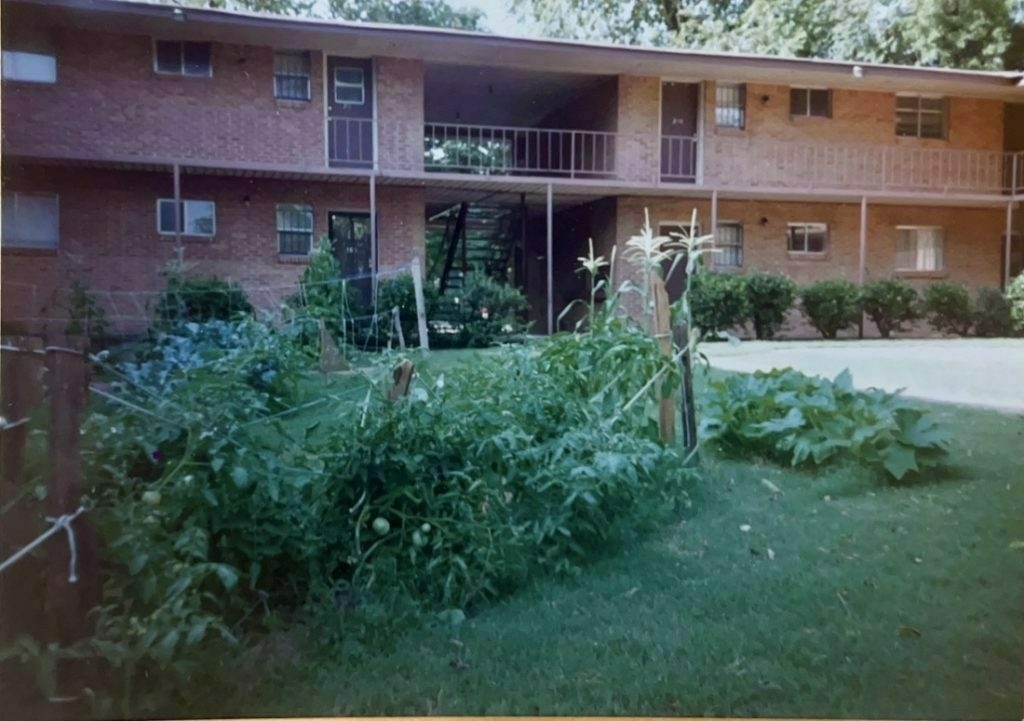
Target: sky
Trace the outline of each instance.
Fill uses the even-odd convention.
[[[517,19],[509,10],[510,0],[451,0],[450,4],[454,7],[465,8],[476,8],[485,12],[484,24],[486,28],[496,33],[506,35],[530,35],[530,24]]]

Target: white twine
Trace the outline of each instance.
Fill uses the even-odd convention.
[[[46,517],[47,521],[54,525],[5,561],[0,564],[0,574],[27,555],[53,535],[63,529],[67,534],[70,552],[69,583],[76,583],[78,579],[77,574],[77,549],[75,535],[71,524],[78,516],[87,510],[80,506],[74,513],[62,515],[56,518]]]

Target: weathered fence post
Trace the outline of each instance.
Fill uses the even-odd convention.
[[[50,404],[49,454],[51,465],[47,497],[47,509],[51,518],[74,513],[81,503],[82,480],[80,431],[89,380],[89,367],[86,356],[87,342],[82,338],[54,337],[45,348]],[[83,515],[75,519],[71,525],[75,543],[75,580],[71,579],[71,554],[70,539],[63,533],[49,541],[47,548],[48,564],[46,606],[54,639],[66,646],[89,634],[88,612],[95,604],[98,597],[98,573],[95,532],[89,519]],[[82,686],[81,665],[65,664],[58,668],[58,686],[62,691],[74,694]]]
[[[419,256],[412,258],[411,272],[414,288],[417,317],[417,324],[421,349],[425,351],[429,351],[429,343],[428,332],[423,285],[423,279],[421,273],[421,268]]]
[[[389,401],[395,401],[408,394],[409,389],[413,375],[414,369],[413,363],[406,358],[394,368],[393,375],[394,382],[389,392]]]
[[[657,339],[662,355],[670,360],[673,356],[669,300],[663,279],[656,274],[652,274],[650,278],[652,295],[654,303],[653,330],[653,335]],[[676,435],[675,428],[675,415],[674,394],[664,398],[659,398],[659,428],[662,441],[667,444],[674,444]]]

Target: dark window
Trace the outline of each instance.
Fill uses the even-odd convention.
[[[169,41],[159,41],[155,41],[155,68],[158,73],[165,74],[175,74],[191,76],[208,77],[212,75],[211,56],[211,47],[209,43],[204,43]]]
[[[274,90],[276,98],[290,100],[307,101],[311,100],[310,73],[310,54],[305,52],[277,52],[274,56]]]
[[[742,266],[743,230],[741,223],[724,222],[718,224],[717,228],[715,248],[717,252],[713,253],[713,265],[719,267],[733,267],[737,268]]]
[[[365,101],[365,76],[362,68],[354,67],[336,67],[334,73],[334,97],[335,103],[349,105],[363,105]]]
[[[180,231],[182,235],[213,237],[216,232],[216,226],[215,203],[211,201],[193,200],[182,200],[180,208]],[[158,233],[163,234],[175,234],[175,201],[171,199],[158,199],[157,206]]]
[[[280,204],[276,207],[279,254],[286,255],[309,255],[312,246],[313,232],[313,211],[311,206],[305,205]]]
[[[945,139],[947,131],[947,103],[944,97],[931,97],[912,95],[902,95],[896,97],[896,135],[900,136]]]
[[[4,191],[2,198],[2,241],[5,246],[54,249],[58,247],[59,237],[59,203],[58,196],[53,194],[27,193]]]
[[[832,111],[832,95],[831,90],[812,88],[791,88],[790,107],[791,116],[816,117],[831,117]]]
[[[737,84],[717,83],[716,88],[716,123],[718,127],[743,129],[745,125],[745,85]]]
[[[813,253],[820,254],[826,252],[828,243],[828,225],[821,223],[791,223],[788,227],[788,251],[796,253]]]

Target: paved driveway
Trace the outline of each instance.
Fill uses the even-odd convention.
[[[856,388],[877,387],[889,390],[904,388],[906,395],[931,400],[989,407],[1024,412],[1024,339],[944,339],[912,340],[897,340],[809,341],[745,341],[737,346],[721,343],[706,343],[701,346],[713,366],[721,369],[748,372],[789,366],[809,374],[833,377],[845,368],[850,368]]]

